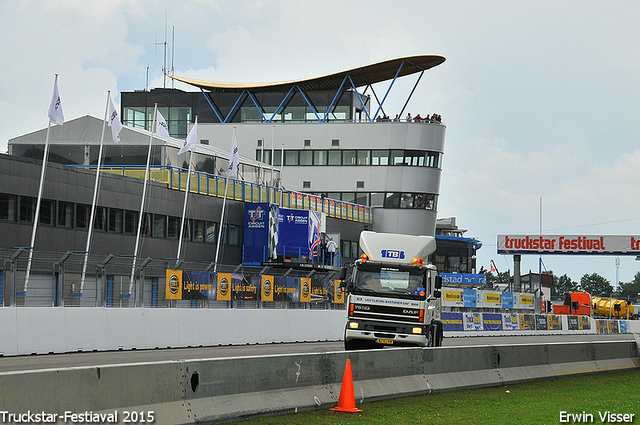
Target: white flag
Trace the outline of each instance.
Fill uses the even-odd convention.
[[[64,117],[59,94],[58,90],[57,75],[54,86],[54,90],[52,99],[48,113],[48,118],[49,116],[51,122],[59,125],[63,125],[64,121]]]
[[[164,118],[160,112],[161,111],[157,111],[157,112],[156,135],[165,139],[165,144],[168,143],[170,138],[168,126]]]
[[[123,127],[113,103],[110,98],[109,119],[108,124],[111,128],[112,134],[113,139],[116,144],[120,143],[119,134]]]
[[[187,151],[191,150],[198,144],[197,133],[197,116],[196,119],[195,123],[193,127],[189,133],[183,145],[179,151],[178,154],[179,155]]]
[[[239,159],[237,141],[235,134],[234,133],[234,137],[232,147],[229,164],[228,172],[236,178],[237,178],[238,172]]]

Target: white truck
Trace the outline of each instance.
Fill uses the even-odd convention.
[[[392,234],[363,231],[360,236],[360,246],[363,252],[362,258],[356,261],[350,279],[343,284],[346,294],[347,321],[344,338],[345,350],[375,348],[387,345],[398,346],[441,346],[443,337],[441,317],[441,291],[442,279],[437,273],[435,266],[426,263],[428,256],[435,251],[436,246],[435,237]]]

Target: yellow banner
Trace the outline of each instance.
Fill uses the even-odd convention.
[[[485,303],[488,303],[501,304],[501,294],[495,293],[485,293]]]
[[[261,300],[264,301],[273,301],[274,285],[273,276],[262,275],[262,279]]]
[[[455,291],[445,290],[443,295],[443,299],[444,301],[455,302],[460,302],[461,300],[461,294],[463,294],[459,291]]]
[[[218,273],[217,278],[217,300],[222,301],[231,301],[231,292],[232,273]]]
[[[529,295],[520,295],[520,304],[525,305],[533,305],[533,296]]]
[[[334,303],[343,303],[345,302],[344,297],[344,293],[340,285],[340,283],[343,281],[339,280],[335,280],[334,283]]]
[[[166,299],[182,300],[182,270],[166,270]]]
[[[301,278],[300,281],[300,302],[310,302],[311,300],[311,278]]]

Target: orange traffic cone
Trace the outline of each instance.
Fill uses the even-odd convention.
[[[362,410],[357,409],[355,405],[355,399],[352,375],[351,362],[348,358],[346,365],[340,392],[338,406],[329,410],[339,411],[337,412],[351,413],[362,412]]]

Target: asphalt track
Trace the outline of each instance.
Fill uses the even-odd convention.
[[[0,373],[33,370],[69,368],[88,366],[98,366],[183,360],[259,356],[283,354],[333,352],[343,350],[343,342],[315,342],[313,343],[291,343],[255,345],[180,348],[170,349],[83,352],[59,354],[16,356],[6,356],[0,357]],[[443,344],[448,347],[461,346],[538,344],[543,343],[634,340],[633,334],[615,334],[609,335],[587,334],[578,335],[537,335],[515,336],[489,336],[445,338]]]

